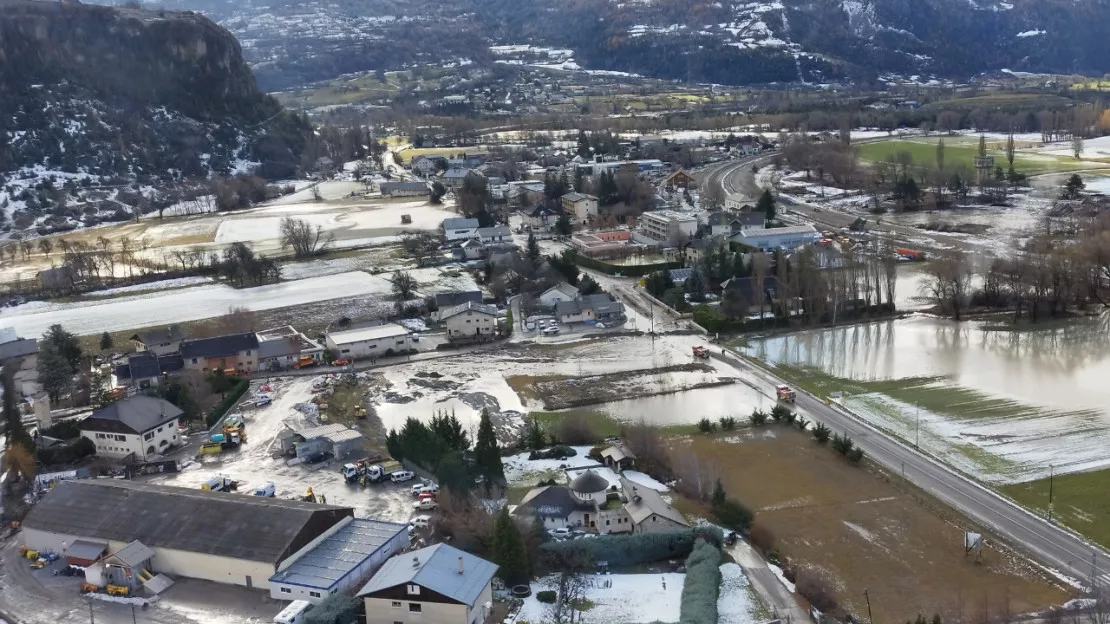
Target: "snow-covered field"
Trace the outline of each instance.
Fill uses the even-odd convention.
[[[92,298],[112,296],[130,293],[172,289],[211,283],[213,279],[203,276],[193,276],[191,277],[175,278],[146,283],[100,290],[89,293],[84,296]]]
[[[258,311],[305,304],[341,298],[378,294],[385,296],[391,293],[391,284],[383,277],[360,272],[350,272],[251,288],[237,289],[221,284],[178,289],[171,292],[121,297],[102,302],[52,303],[38,301],[0,310],[0,325],[14,327],[21,336],[40,336],[51,324],[60,323],[68,330],[80,335],[97,334],[141,327],[199,320],[224,315],[230,307],[243,307],[249,310]]]
[[[506,479],[509,484],[535,483],[539,478],[550,478],[550,473],[562,471],[568,468],[597,465],[596,461],[586,456],[592,447],[588,446],[573,447],[577,454],[565,460],[528,460],[530,453],[526,452],[503,458],[503,463]]]

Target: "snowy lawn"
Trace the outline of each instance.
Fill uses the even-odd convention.
[[[626,470],[621,474],[627,479],[638,484],[660,492],[669,491],[668,487],[646,474],[638,471]]]
[[[720,566],[722,577],[720,592],[718,600],[718,624],[747,624],[763,620],[761,616],[762,606],[754,596],[750,584],[741,567],[735,563],[727,563]]]
[[[570,468],[595,465],[596,461],[586,456],[592,447],[588,446],[575,446],[576,455],[565,460],[552,459],[546,460],[529,460],[529,451],[502,459],[507,483],[514,484],[533,483],[540,478],[548,478],[550,473],[557,472]]]
[[[113,288],[88,293],[84,296],[92,298],[111,296],[122,294],[171,289],[211,283],[213,278],[203,276],[192,276],[163,280]]]
[[[685,575],[676,573],[658,574],[619,574],[591,576],[592,587],[587,593],[586,599],[593,605],[581,614],[581,624],[644,624],[652,622],[677,622],[680,616],[681,594]],[[532,583],[533,594],[525,600],[516,624],[539,624],[546,621],[548,606],[538,600],[535,595],[540,591],[556,589],[555,577],[546,577]],[[729,622],[748,622],[752,620],[729,620]]]

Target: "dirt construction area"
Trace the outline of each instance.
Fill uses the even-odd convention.
[[[859,619],[867,617],[866,590],[875,623],[912,621],[919,615],[940,614],[945,622],[1005,621],[1006,614],[1028,613],[1067,601],[1069,593],[1022,558],[992,546],[989,535],[979,563],[964,554],[963,531],[978,530],[953,512],[902,487],[898,479],[878,472],[865,461],[861,466],[851,465],[828,447],[816,444],[808,434],[774,424],[719,437],[696,436],[678,443],[682,450],[692,451],[714,470],[718,470],[727,493],[755,511],[755,523],[772,531],[776,549],[786,557],[789,567],[817,569],[828,578],[841,605]]]

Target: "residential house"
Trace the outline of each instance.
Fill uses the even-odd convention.
[[[736,212],[750,211],[752,207],[756,202],[748,196],[740,193],[734,193],[726,196],[724,204],[725,209],[729,211]]]
[[[38,394],[42,388],[38,382],[37,359],[38,350],[37,339],[20,339],[14,329],[6,328],[0,331],[0,364],[12,364],[14,369],[13,382],[16,390],[20,395],[29,397]]]
[[[624,312],[623,304],[619,301],[613,300],[606,294],[596,294],[578,298],[572,301],[559,302],[555,304],[555,316],[562,323],[568,323],[581,322],[589,324],[599,322],[619,324],[623,320]]]
[[[647,211],[641,215],[638,228],[634,234],[647,244],[655,244],[671,246],[692,238],[697,231],[698,221],[694,215],[670,210]]]
[[[528,204],[532,204],[540,202],[545,198],[545,186],[543,182],[519,181],[508,183],[509,190],[506,195],[506,199],[519,202],[518,196],[524,194]]]
[[[386,323],[352,328],[339,331],[328,331],[326,335],[326,346],[338,358],[349,359],[374,358],[404,353],[414,349],[415,345],[409,330],[395,323]]]
[[[456,243],[476,237],[479,226],[479,220],[471,218],[448,218],[443,220],[442,224],[445,240],[449,243]]]
[[[634,533],[643,533],[658,532],[686,528],[690,526],[688,522],[679,511],[665,501],[657,491],[646,486],[635,483],[621,476],[620,481],[626,502],[624,509],[631,521]]]
[[[455,340],[473,338],[493,338],[497,333],[497,311],[494,306],[468,301],[444,310],[440,310],[439,317],[440,321],[446,325],[448,339]]]
[[[176,374],[184,369],[184,362],[180,353],[175,353],[159,356],[149,350],[128,355],[125,363],[115,365],[113,372],[114,378],[113,385],[117,386],[132,385],[140,389],[157,386],[165,382],[171,374]]]
[[[413,197],[430,195],[430,190],[428,185],[424,182],[385,182],[380,184],[380,192],[383,197]]]
[[[573,477],[568,486],[542,486],[529,491],[512,513],[520,517],[537,517],[546,530],[565,528],[592,530],[602,534],[630,532],[634,529],[631,519],[625,510],[619,489],[590,468]],[[568,471],[568,477],[574,474]]]
[[[624,470],[634,468],[636,456],[632,451],[623,445],[618,444],[608,447],[601,452],[601,456],[605,464],[615,472],[619,473]]]
[[[563,195],[560,199],[564,214],[572,215],[576,223],[584,225],[590,223],[598,217],[598,200],[596,196],[574,192]]]
[[[528,228],[537,233],[545,233],[553,231],[556,224],[561,215],[558,211],[554,210],[543,205],[537,205],[527,210],[522,211],[523,219],[523,225]]]
[[[366,624],[484,624],[490,616],[492,605],[492,580],[499,566],[446,544],[442,543],[396,556],[388,560],[356,594],[365,601]]]
[[[705,256],[721,244],[717,240],[709,238],[690,240],[685,246],[683,250],[685,261],[687,265],[694,265],[702,261]]]
[[[578,298],[579,292],[577,288],[566,282],[561,282],[543,292],[538,298],[540,306],[547,308],[554,308],[557,303],[561,302],[572,301]]]
[[[465,261],[478,260],[487,256],[487,248],[476,237],[465,241],[457,248],[453,250],[453,254],[458,260]]]
[[[94,412],[78,424],[82,436],[92,441],[96,447],[97,455],[117,459],[128,458],[144,462],[179,444],[178,422],[183,413],[181,409],[162,399],[143,395],[136,395],[115,402]]]
[[[131,342],[135,345],[136,351],[149,351],[159,356],[180,352],[181,341],[185,338],[184,332],[178,325],[172,325],[167,327],[140,331],[130,338]]]
[[[812,225],[797,225],[778,228],[753,228],[742,231],[730,237],[730,241],[747,248],[769,251],[777,249],[796,249],[816,242],[821,236]]]
[[[431,316],[433,321],[440,321],[439,315],[461,304],[468,303],[482,304],[483,298],[481,291],[474,290],[472,291],[457,291],[441,293],[437,293],[434,297],[436,309]]]
[[[458,167],[452,167],[443,174],[442,183],[449,189],[456,190],[462,187],[464,180],[472,173],[469,169]]]
[[[412,159],[411,164],[412,171],[425,178],[432,176],[440,169],[446,169],[447,159],[442,156],[434,155],[418,155]]]
[[[180,349],[185,369],[206,372],[218,370],[249,373],[259,370],[258,339],[256,335],[248,332],[201,339],[183,340]]]
[[[482,228],[477,229],[477,235],[482,244],[488,245],[495,243],[512,242],[512,233],[510,227],[501,225],[492,227]]]
[[[674,191],[679,188],[684,190],[698,187],[698,179],[683,168],[679,168],[665,177],[658,185],[669,191]]]
[[[309,357],[316,362],[320,362],[324,360],[323,354],[324,350],[323,346],[309,338],[291,326],[284,326],[261,331],[257,333],[259,344],[259,370],[266,371],[288,370],[292,368],[304,357]]]
[[[727,238],[740,232],[754,228],[764,228],[765,220],[763,213],[751,211],[739,212],[741,213],[723,212],[715,212],[709,215],[708,222],[710,236],[717,238]]]
[[[723,290],[722,299],[729,298],[729,292],[750,307],[758,307],[762,305],[767,305],[776,300],[779,290],[778,279],[774,276],[765,276],[761,287],[755,277],[732,277],[721,284]]]

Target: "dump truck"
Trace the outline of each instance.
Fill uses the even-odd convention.
[[[776,387],[777,400],[785,402],[794,403],[796,399],[796,393],[793,389],[786,385],[780,385]]]
[[[317,365],[318,361],[311,356],[300,356],[299,360],[294,364],[294,368],[297,369],[312,367]]]
[[[236,490],[239,484],[226,475],[218,475],[211,478],[203,484],[200,489],[212,491],[222,491],[227,492]]]
[[[202,444],[198,450],[198,455],[218,454],[224,450],[223,444],[218,442],[209,442]]]
[[[237,449],[241,443],[241,437],[239,433],[235,431],[229,431],[231,432],[214,434],[210,438],[210,444],[220,444],[223,451],[224,450]]]
[[[692,348],[693,356],[698,359],[708,359],[709,353],[705,346],[696,346]]]
[[[395,460],[391,460],[368,466],[366,475],[371,482],[376,483],[389,478],[394,472],[398,472],[403,470],[401,463]]]

